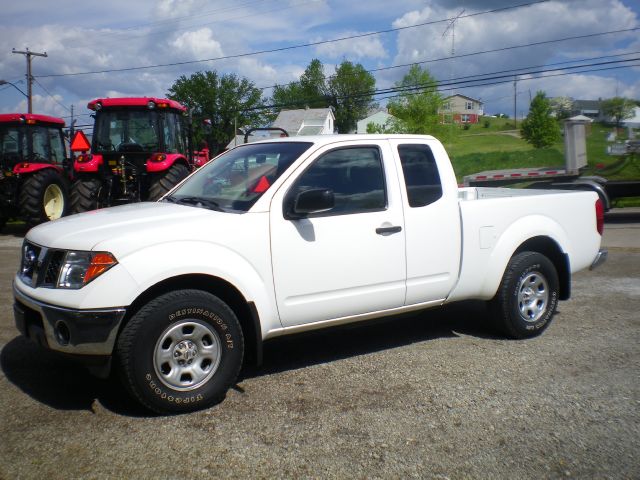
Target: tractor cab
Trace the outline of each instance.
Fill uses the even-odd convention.
[[[59,218],[66,212],[67,202],[68,179],[65,170],[68,161],[64,141],[63,128],[65,124],[62,119],[45,115],[31,114],[11,113],[0,115],[0,226],[4,225],[7,219],[15,217],[23,220],[32,225]]]
[[[201,157],[193,152],[190,124],[186,108],[176,101],[165,99],[144,97],[140,98],[108,98],[92,100],[87,107],[94,111],[94,125],[90,152],[84,152],[75,159],[74,168],[77,178],[72,189],[72,211],[81,212],[107,206],[132,202],[157,200],[202,162]]]

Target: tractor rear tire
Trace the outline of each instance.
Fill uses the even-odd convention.
[[[21,215],[28,225],[33,226],[51,220],[55,220],[65,215],[68,209],[68,192],[67,183],[64,177],[55,170],[51,168],[47,168],[30,174],[23,183],[20,189],[18,201]]]
[[[72,184],[71,197],[71,213],[80,213],[93,210],[107,206],[105,200],[105,188],[103,183],[98,177],[92,176],[81,176]]]
[[[156,174],[152,177],[149,192],[148,201],[156,201],[164,195],[176,185],[189,175],[189,170],[183,163],[175,163],[166,171]]]

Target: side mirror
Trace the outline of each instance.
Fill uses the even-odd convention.
[[[298,193],[286,203],[287,207],[285,211],[285,219],[297,219],[304,218],[310,214],[323,212],[331,210],[335,205],[335,200],[333,191],[328,189],[310,189]]]

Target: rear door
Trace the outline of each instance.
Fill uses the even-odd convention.
[[[285,327],[356,315],[403,306],[405,298],[405,236],[402,206],[395,163],[387,141],[343,142],[322,148],[292,175],[274,196],[270,212],[272,259],[276,298],[281,321]],[[335,196],[335,208],[322,213],[310,214],[306,219],[286,220],[283,210],[284,200],[297,192],[311,188],[331,189]]]
[[[457,184],[446,153],[441,145],[417,140],[391,140],[392,150],[400,165],[404,210],[406,247],[407,279],[406,305],[432,302],[445,299],[457,281],[461,256],[461,226],[457,195]]]

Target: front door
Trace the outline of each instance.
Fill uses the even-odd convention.
[[[398,307],[404,305],[406,288],[405,237],[401,199],[397,186],[398,176],[392,161],[390,170],[383,168],[382,155],[391,158],[388,142],[380,141],[363,146],[357,144],[326,148],[305,165],[303,173],[285,183],[273,198],[271,211],[272,257],[276,298],[281,321],[284,327],[322,321]],[[285,201],[297,192],[312,188],[330,189],[334,192],[335,206],[331,210],[310,215],[306,218],[294,220],[285,219],[282,206]]]

